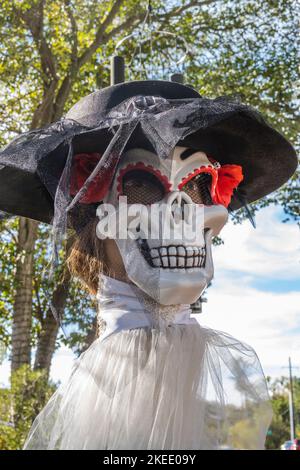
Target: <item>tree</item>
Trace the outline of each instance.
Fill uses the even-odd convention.
[[[17,370],[22,364],[30,364],[31,356],[31,350],[30,346],[31,338],[32,310],[32,286],[34,241],[36,240],[38,223],[21,217],[19,221],[16,270],[15,276],[16,286],[13,312],[14,310],[12,333],[12,371]]]
[[[280,449],[280,446],[286,441],[290,439],[289,405],[289,399],[288,395],[289,385],[289,379],[286,377],[282,377],[272,381],[268,379],[271,395],[271,399],[273,410],[273,419],[270,428],[270,432],[267,437],[266,444],[267,449]],[[295,433],[298,439],[300,436],[300,379],[295,377],[293,378],[294,386],[294,391],[295,419],[296,426]]]
[[[12,381],[10,389],[0,389],[0,450],[19,450],[23,445],[33,420],[43,404],[48,400],[55,390],[54,384],[48,384],[48,379],[44,371],[32,371],[29,365],[24,365],[12,374]]]
[[[119,32],[133,28],[141,18],[142,12],[141,8],[133,8],[135,2],[126,2],[126,17],[116,18],[124,7],[125,1],[105,2],[80,2],[74,7],[69,0],[59,1],[34,0],[30,2],[4,2],[1,21],[3,27],[2,68],[2,87],[8,100],[12,91],[14,97],[11,101],[14,107],[23,94],[22,112],[23,118],[22,122],[17,123],[16,115],[10,108],[7,114],[7,102],[1,108],[5,122],[4,132],[9,135],[13,132],[18,132],[28,127],[32,129],[43,126],[60,118],[71,93],[79,81],[79,74],[87,64],[92,65],[94,53]],[[18,258],[15,275],[16,280],[12,335],[12,370],[16,370],[24,364],[30,364],[32,309],[32,287],[34,283],[33,254],[37,236],[37,222],[20,218],[18,234]],[[49,370],[58,328],[55,324],[48,308],[40,333],[36,361],[36,367],[44,366]],[[63,311],[70,281],[65,277],[64,282],[55,289],[52,302]],[[11,60],[16,50],[16,46],[22,61]],[[89,15],[89,11],[98,12],[92,19]],[[13,86],[9,85],[13,76]]]
[[[81,97],[109,83],[109,60],[120,40],[133,32],[133,37],[120,45],[118,50],[131,65],[127,78],[145,78],[146,74],[165,79],[180,67],[185,73],[186,81],[209,97],[224,94],[238,95],[246,102],[256,106],[295,143],[300,121],[296,114],[297,98],[293,85],[297,76],[297,20],[294,14],[296,2],[291,0],[280,1],[178,0],[170,4],[157,0],[152,2],[152,11],[144,22],[147,3],[130,0],[33,0],[13,1],[3,0],[0,15],[0,87],[2,98],[0,105],[0,139],[3,144],[24,131],[45,125],[56,120]],[[1,241],[5,243],[1,248],[0,259],[3,281],[0,296],[0,325],[7,345],[11,327],[13,332],[11,347],[13,370],[31,363],[31,347],[37,347],[35,367],[46,368],[48,376],[53,353],[58,344],[64,341],[81,351],[88,330],[92,328],[95,312],[92,305],[65,274],[62,281],[56,278],[52,301],[64,315],[65,322],[73,331],[67,340],[61,335],[57,338],[58,328],[47,305],[51,285],[46,287],[45,278],[41,274],[49,262],[49,228],[24,219],[1,221]],[[253,210],[273,202],[282,204],[289,216],[299,217],[297,199],[299,192],[298,180],[296,175],[283,189],[254,206]],[[158,29],[176,32],[176,37],[157,33]],[[175,64],[186,51],[187,57],[182,65]],[[141,44],[141,49],[135,47],[137,39]],[[80,314],[84,307],[85,315]]]

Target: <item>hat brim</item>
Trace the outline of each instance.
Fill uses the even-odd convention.
[[[53,199],[37,175],[10,167],[5,167],[0,170],[0,210],[9,214],[15,215],[28,218],[49,224],[51,223],[53,216]]]
[[[239,190],[249,204],[276,190],[290,178],[297,168],[297,158],[293,146],[278,132],[266,124],[239,113],[206,128],[189,135],[177,144],[203,151],[218,161],[222,164],[236,164],[242,166],[244,178],[239,186]],[[17,215],[26,217],[50,224],[54,211],[54,198],[56,187],[46,189],[38,175],[9,167],[4,167],[0,172],[0,210]],[[101,129],[95,131],[91,131],[75,136],[73,140],[74,153],[102,151],[107,147],[113,135],[112,131]],[[67,146],[63,144],[48,155],[52,163],[47,171],[52,171],[51,178],[58,181],[64,167],[67,156]],[[151,149],[151,145],[139,126],[129,140],[126,149],[141,147]],[[230,210],[238,210],[243,204],[234,193],[230,205]],[[47,160],[44,159],[39,165],[44,165]]]
[[[13,150],[8,146],[0,156],[0,210],[51,224],[54,210],[54,199],[58,183],[66,162],[68,151],[68,142],[72,139],[74,153],[103,152],[113,137],[113,131],[106,128],[99,129],[98,123],[109,109],[127,98],[141,94],[166,97],[166,99],[201,99],[197,92],[184,86],[170,82],[148,81],[144,82],[127,82],[93,93],[79,101],[66,116],[79,126],[79,130],[55,131],[52,135],[43,133],[41,142],[51,139],[51,151],[40,156],[35,146],[37,141],[29,141],[26,145],[26,157],[20,155],[23,144],[22,140]],[[205,107],[205,125],[188,135],[188,130],[177,144],[204,151],[222,164],[236,164],[242,166],[244,178],[237,190],[249,204],[279,188],[292,176],[297,166],[297,158],[294,148],[283,136],[264,121],[260,114],[243,105],[232,106],[223,101],[219,112],[219,104],[214,104],[215,100],[203,100],[199,106]],[[151,145],[139,124],[128,142],[124,150],[135,147],[151,148]],[[243,205],[236,192],[231,199],[230,209],[237,210]],[[83,128],[90,125],[90,129]]]
[[[234,164],[241,165],[244,177],[238,189],[248,203],[256,201],[278,189],[293,175],[297,167],[297,157],[294,148],[282,135],[263,121],[254,119],[243,113],[239,113],[206,129],[202,129],[186,137],[181,143],[185,146],[201,150],[210,155],[222,164]],[[242,202],[234,193],[230,205],[231,210],[236,210],[242,207]]]

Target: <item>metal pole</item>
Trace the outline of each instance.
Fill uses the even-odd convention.
[[[293,388],[293,384],[292,369],[291,359],[289,356],[289,378],[290,386],[289,401],[289,405],[290,425],[290,436],[291,440],[295,440],[295,425],[294,406]]]
[[[183,74],[179,73],[175,73],[170,76],[170,81],[182,84],[184,83],[184,78]]]
[[[123,57],[121,56],[112,56],[111,61],[111,85],[113,85],[124,82],[125,80],[125,62]]]

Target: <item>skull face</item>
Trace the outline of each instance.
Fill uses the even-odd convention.
[[[115,176],[111,190],[104,202],[112,204],[118,213],[118,203],[121,196],[126,196],[128,207],[138,209],[138,216],[129,216],[125,224],[131,230],[135,230],[135,237],[120,237],[118,233],[108,233],[109,238],[114,238],[120,251],[127,274],[131,281],[161,305],[188,304],[196,301],[213,277],[213,265],[211,253],[211,239],[218,234],[227,221],[229,211],[222,205],[212,203],[217,181],[217,172],[220,166],[217,162],[212,162],[205,153],[177,146],[167,159],[163,159],[151,152],[141,149],[133,149],[124,154]],[[105,222],[109,225],[109,218],[100,205],[97,212],[100,220],[97,229],[97,235],[102,238],[99,227]]]

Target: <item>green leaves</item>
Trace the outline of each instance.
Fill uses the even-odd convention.
[[[42,371],[32,371],[29,366],[24,366],[12,375],[11,383],[11,387],[7,389],[0,389],[0,450],[17,450],[22,449],[25,439],[31,426],[33,420],[38,413],[51,396],[55,389],[53,384],[49,385],[47,375]]]
[[[266,442],[267,449],[279,449],[281,444],[290,439],[289,407],[288,388],[289,390],[289,380],[285,377],[281,377],[270,382],[269,385],[273,410],[273,418],[270,429],[273,433],[269,435],[268,434]],[[296,437],[300,437],[300,380],[294,376],[294,397],[296,429]]]

